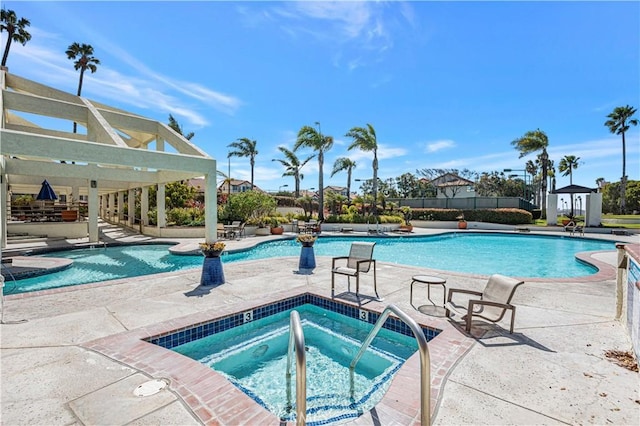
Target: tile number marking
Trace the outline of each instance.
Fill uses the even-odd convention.
[[[359,310],[359,319],[363,321],[368,322],[369,318],[369,312],[365,310]]]
[[[251,310],[243,313],[243,323],[245,323],[253,321],[253,311]]]

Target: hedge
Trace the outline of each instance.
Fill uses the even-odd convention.
[[[414,208],[412,211],[414,220],[452,221],[458,220],[458,217],[462,215],[466,221],[473,221],[512,225],[525,224],[529,224],[533,223],[533,217],[531,213],[525,210],[513,208],[483,209],[471,210],[447,209],[422,208]]]

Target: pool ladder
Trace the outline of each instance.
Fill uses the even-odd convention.
[[[23,323],[29,321],[25,319],[11,321],[4,321],[5,310],[4,299],[5,298],[4,291],[5,283],[5,279],[4,275],[0,274],[0,293],[1,291],[0,298],[0,324],[18,324]],[[3,264],[0,266],[7,269],[8,274],[12,279],[16,286],[16,279],[8,268]]]
[[[413,319],[394,305],[390,304],[384,310],[376,322],[373,328],[363,343],[359,351],[350,364],[350,394],[353,399],[355,388],[354,375],[356,366],[373,340],[379,332],[389,315],[393,313],[411,329],[418,343],[420,358],[420,388],[421,410],[420,417],[421,425],[430,426],[430,356],[427,341],[421,328]],[[296,358],[296,406],[297,424],[306,425],[306,365],[305,342],[298,312],[293,310],[290,315],[290,328],[286,376],[288,408],[291,408],[291,378],[292,354],[295,346]]]
[[[305,341],[303,331],[298,312],[294,310],[290,314],[290,324],[289,341],[287,355],[286,382],[287,404],[287,408],[290,412],[291,406],[291,382],[292,354],[295,349],[296,356],[296,423],[302,425],[306,425],[306,356]]]

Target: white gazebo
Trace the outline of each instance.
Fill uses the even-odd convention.
[[[165,183],[205,176],[204,194],[206,205],[215,207],[206,209],[204,238],[208,241],[216,240],[217,207],[216,196],[216,161],[203,151],[163,123],[80,97],[13,75],[3,68],[0,72],[0,107],[2,111],[0,126],[0,246],[6,247],[11,193],[36,194],[44,178],[58,193],[88,197],[88,220],[81,225],[84,236],[88,236],[90,242],[98,242],[98,218],[114,205],[117,196],[118,205],[123,207],[125,191],[128,194],[128,210],[133,212],[136,190],[141,194],[142,223],[147,225],[148,199],[148,187],[157,185],[157,228],[165,228]],[[56,130],[28,121],[29,114],[45,117],[36,121],[53,123],[63,121],[71,131],[74,122],[78,124],[78,133]],[[129,215],[129,225],[133,226],[134,215]],[[34,229],[44,224],[33,223]]]

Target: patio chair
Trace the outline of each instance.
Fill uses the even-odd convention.
[[[507,310],[511,311],[510,333],[513,333],[515,313],[517,308],[510,304],[516,290],[524,282],[516,279],[498,274],[494,274],[489,279],[483,291],[481,292],[471,290],[450,288],[448,294],[447,302],[445,307],[447,318],[453,312],[461,316],[466,322],[466,332],[470,333],[472,317],[478,317],[491,322],[497,323],[503,318]],[[468,305],[465,312],[457,310],[466,308],[456,305],[452,301],[452,297],[454,293],[462,293],[474,295],[481,298],[468,300]]]
[[[378,300],[382,300],[379,296],[377,291],[376,270],[376,260],[372,258],[375,242],[354,242],[351,246],[350,251],[348,256],[334,257],[332,261],[331,292],[331,296],[334,297],[335,289],[335,275],[345,275],[348,279],[348,290],[350,293],[350,277],[356,277],[356,296],[359,296],[359,284],[360,274],[368,273],[373,265],[373,279],[375,295]],[[338,263],[345,263],[346,260],[346,264],[342,266],[337,266]]]
[[[219,239],[228,237],[227,236],[227,231],[222,223],[218,223],[217,226],[217,238]]]

